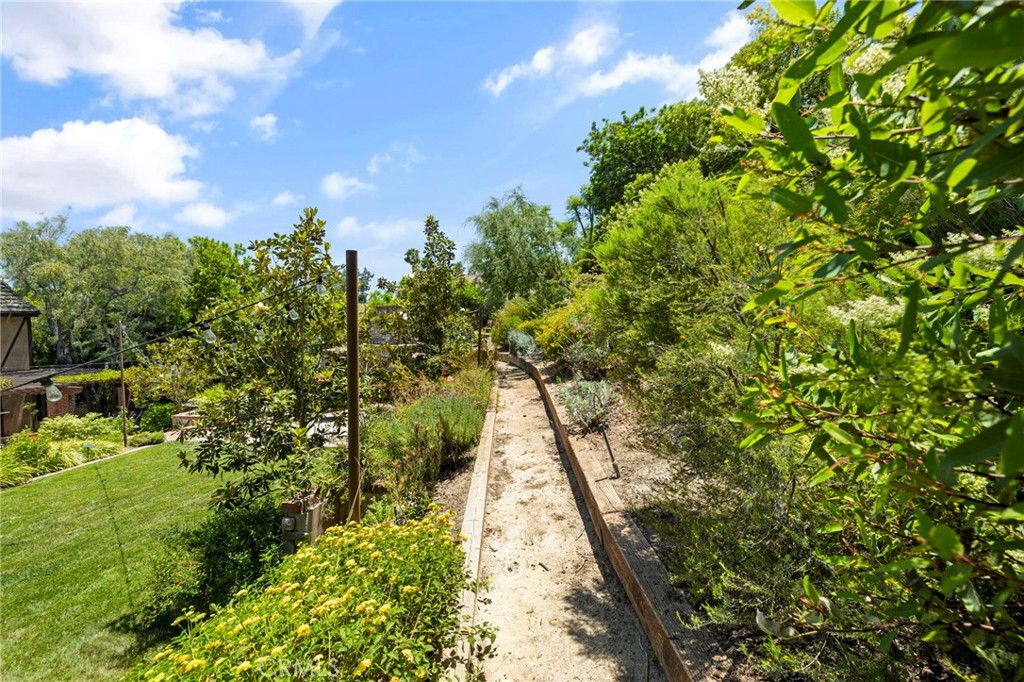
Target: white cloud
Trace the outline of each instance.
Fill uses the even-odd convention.
[[[194,29],[179,26],[181,3],[136,2],[128,3],[57,2],[5,3],[2,27],[2,53],[21,79],[54,86],[77,74],[99,78],[109,90],[125,100],[152,100],[178,114],[196,117],[216,112],[234,99],[233,80],[276,82],[285,79],[302,54],[298,49],[277,58],[270,55],[262,41],[227,38],[211,26]]]
[[[580,82],[577,87],[577,93],[586,96],[598,95],[640,81],[653,81],[661,84],[667,94],[682,98],[692,97],[697,94],[697,82],[700,70],[710,70],[723,66],[739,48],[749,40],[750,26],[739,12],[730,12],[705,40],[704,44],[714,48],[697,63],[680,63],[671,54],[649,55],[633,52],[629,52],[609,70],[594,72]]]
[[[385,152],[373,155],[368,162],[366,167],[369,174],[372,175],[376,174],[391,161],[391,157],[389,153]]]
[[[539,78],[550,74],[558,68],[570,66],[590,65],[606,55],[619,35],[615,26],[605,23],[598,23],[577,31],[562,47],[548,46],[536,51],[531,60],[521,62],[492,73],[484,82],[484,86],[495,98],[514,82],[524,78]]]
[[[299,21],[303,28],[304,33],[307,39],[316,35],[323,23],[334,8],[341,4],[341,0],[283,0],[287,6],[297,13]]]
[[[215,121],[207,120],[198,120],[191,123],[190,127],[196,131],[209,134],[217,129],[218,125]]]
[[[196,17],[199,22],[207,24],[212,24],[230,22],[230,19],[223,16],[222,10],[218,10],[198,9],[196,12]]]
[[[185,177],[187,159],[198,156],[198,151],[182,138],[169,134],[158,125],[136,118],[109,122],[66,122],[61,129],[41,129],[28,136],[4,138],[0,144],[0,172],[3,178],[2,200],[4,218],[19,219],[68,207],[87,209],[139,201],[163,203],[180,203],[195,200],[203,186],[201,182]]]
[[[338,231],[342,236],[368,238],[372,238],[379,246],[408,233],[418,231],[422,226],[422,221],[407,218],[379,221],[373,221],[362,223],[355,217],[349,216],[343,218],[338,225]]]
[[[323,178],[321,184],[321,188],[323,192],[329,199],[342,200],[354,194],[369,191],[373,189],[373,185],[364,182],[355,177],[342,174],[338,172],[333,172]]]
[[[617,30],[609,24],[598,24],[586,28],[576,33],[565,48],[565,56],[574,62],[585,65],[592,64],[608,54],[613,42],[617,37]]]
[[[227,211],[208,202],[200,202],[187,205],[175,215],[175,220],[194,226],[212,229],[220,229],[237,217],[237,213]]]
[[[413,167],[423,162],[427,158],[412,144],[408,144],[397,141],[393,141],[386,152],[377,153],[371,156],[366,166],[369,175],[375,175],[382,171],[385,167],[392,163],[407,173],[411,172]]]
[[[284,191],[275,196],[271,202],[273,206],[286,206],[295,203],[300,197],[289,191]]]
[[[138,228],[141,226],[139,218],[136,212],[135,206],[131,204],[122,204],[112,209],[106,213],[97,220],[97,225],[102,226],[126,226]]]
[[[485,80],[484,87],[496,97],[500,95],[505,89],[515,81],[524,77],[533,78],[545,75],[551,71],[554,63],[555,47],[546,47],[537,51],[530,61],[520,62],[492,74]]]
[[[277,117],[272,113],[268,113],[263,115],[253,117],[249,122],[250,128],[257,132],[263,141],[268,141],[273,140],[277,134]]]
[[[653,56],[629,52],[608,72],[599,71],[592,74],[582,81],[579,86],[579,92],[584,95],[591,96],[617,89],[627,84],[645,80],[659,81],[669,93],[682,97],[695,92],[698,73],[698,66],[690,64],[680,64],[670,55]]]

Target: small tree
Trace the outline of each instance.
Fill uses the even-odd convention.
[[[293,232],[250,244],[252,268],[251,283],[256,296],[284,293],[213,323],[213,343],[203,342],[204,329],[193,342],[196,353],[202,357],[224,389],[209,396],[199,405],[202,416],[195,434],[199,442],[194,451],[181,453],[184,465],[191,471],[216,475],[230,471],[237,474],[216,493],[219,504],[231,505],[281,489],[290,492],[311,489],[325,494],[337,486],[337,468],[331,465],[337,454],[329,446],[331,432],[327,425],[345,414],[345,373],[343,365],[333,360],[345,334],[343,275],[334,268],[326,240],[325,221],[317,218],[317,209],[307,208]],[[236,300],[223,303],[217,310],[228,311],[245,304]]]
[[[411,248],[405,256],[413,271],[400,284],[397,297],[407,320],[407,333],[424,346],[430,356],[441,356],[454,350],[460,341],[466,341],[471,330],[468,317],[465,280],[461,264],[455,262],[455,243],[443,233],[436,218],[429,215],[425,222],[425,241],[423,253]]]

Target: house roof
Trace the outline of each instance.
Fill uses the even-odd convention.
[[[16,294],[12,288],[5,282],[0,279],[0,314],[7,316],[36,316],[40,315],[40,310],[20,296]]]

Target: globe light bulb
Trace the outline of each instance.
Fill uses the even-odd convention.
[[[217,338],[213,330],[208,326],[206,326],[203,333],[203,338],[206,343],[211,344],[215,342]]]
[[[256,324],[256,337],[259,342],[263,342],[266,337],[266,333],[262,325]]]
[[[293,322],[299,320],[299,314],[296,309],[289,306],[288,309],[288,316]]]
[[[317,275],[317,293],[321,296],[327,296],[328,290],[324,282],[324,275]]]
[[[61,390],[56,384],[50,383],[47,387],[45,392],[46,398],[50,402],[57,402],[61,400],[63,396]]]

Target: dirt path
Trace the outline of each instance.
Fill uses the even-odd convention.
[[[483,666],[487,680],[566,682],[575,680],[636,682],[665,680],[655,657],[644,652],[650,647],[595,537],[578,491],[571,485],[534,382],[517,368],[499,363],[499,392],[495,443],[484,526],[480,578],[492,584],[477,608],[477,622],[487,621],[498,627],[498,655]]]

